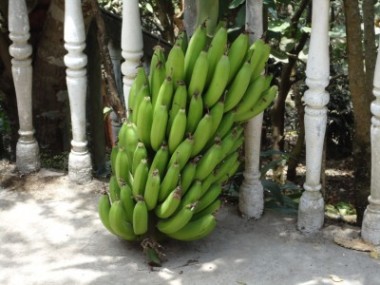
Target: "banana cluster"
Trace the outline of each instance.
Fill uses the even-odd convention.
[[[248,33],[242,33],[232,42],[227,52],[227,30],[221,26],[213,38],[209,39],[203,26],[199,26],[188,43],[185,35],[181,35],[166,58],[162,48],[156,46],[151,62],[149,76],[142,67],[139,68],[128,98],[129,116],[120,129],[118,144],[111,152],[112,175],[109,185],[109,195],[103,195],[99,201],[99,213],[101,221],[110,232],[128,241],[140,240],[145,237],[154,237],[158,234],[175,239],[185,241],[197,240],[206,236],[216,227],[216,221],[214,215],[221,205],[219,198],[223,183],[236,172],[240,165],[239,150],[243,143],[243,123],[260,113],[272,102],[277,93],[277,87],[270,85],[272,77],[262,74],[270,52],[269,46],[259,39],[250,47]]]

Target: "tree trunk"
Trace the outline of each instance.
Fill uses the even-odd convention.
[[[364,35],[364,49],[366,78],[367,94],[372,94],[373,83],[377,52],[375,31],[374,26],[375,19],[374,2],[373,0],[363,0],[362,7],[363,13]]]
[[[356,223],[361,224],[369,193],[370,177],[370,121],[371,117],[370,108],[371,96],[366,85],[368,80],[366,76],[364,62],[364,53],[362,43],[361,20],[358,0],[344,0],[344,6],[346,22],[347,40],[349,86],[352,98],[354,113],[354,142],[353,151],[355,179],[356,207],[358,218]]]

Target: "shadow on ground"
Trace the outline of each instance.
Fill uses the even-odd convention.
[[[197,284],[311,285],[328,284],[351,285],[380,285],[379,273],[380,261],[372,258],[366,253],[349,250],[338,246],[331,241],[332,233],[343,229],[331,226],[312,236],[301,235],[296,229],[296,216],[286,215],[271,211],[266,211],[262,219],[257,221],[240,219],[234,206],[224,206],[217,216],[218,225],[214,233],[204,240],[190,243],[183,243],[172,241],[164,244],[168,259],[161,268],[152,268],[148,266],[139,246],[122,241],[108,233],[99,222],[96,210],[97,199],[102,188],[106,187],[105,183],[95,180],[84,186],[73,185],[64,174],[46,170],[24,177],[19,177],[15,171],[8,167],[8,171],[2,171],[0,181],[0,284],[8,285],[49,284],[89,284],[93,285],[108,284],[168,284],[172,285]]]

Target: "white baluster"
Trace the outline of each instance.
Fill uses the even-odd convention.
[[[239,209],[244,216],[248,218],[253,218],[257,219],[261,217],[264,206],[264,200],[263,187],[260,180],[260,158],[261,136],[263,113],[250,120],[245,127],[245,161],[244,180],[239,191]],[[262,36],[263,32],[263,0],[246,0],[246,28],[250,33],[250,41],[253,42]]]
[[[63,59],[67,67],[66,74],[66,79],[70,104],[72,130],[73,138],[71,142],[72,148],[69,157],[69,179],[80,184],[85,183],[90,181],[92,177],[92,171],[91,158],[87,148],[86,131],[86,102],[87,80],[86,71],[87,57],[83,52],[85,45],[85,32],[81,2],[80,0],[65,0],[64,32],[65,48],[68,52]]]
[[[310,233],[317,231],[323,226],[324,218],[324,201],[321,192],[321,185],[320,180],[323,148],[327,118],[327,110],[326,106],[329,100],[329,95],[325,89],[329,82],[329,38],[328,34],[329,28],[329,0],[313,0],[312,27],[310,45],[306,73],[307,76],[306,83],[309,88],[305,93],[305,130],[306,152],[306,180],[304,184],[304,192],[301,198],[298,213],[298,229],[303,232]]]
[[[10,38],[13,42],[9,49],[10,55],[13,57],[12,62],[12,73],[16,92],[18,112],[20,128],[19,131],[19,137],[16,148],[16,164],[19,171],[24,174],[39,170],[40,166],[39,153],[39,148],[34,136],[34,132],[32,114],[32,70],[31,61],[32,48],[28,41],[30,36],[29,29],[29,22],[26,4],[24,0],[14,0],[9,2],[9,9],[8,13]]]
[[[124,100],[127,111],[128,109],[128,99],[130,88],[132,84],[137,72],[136,68],[141,65],[141,61],[143,56],[143,45],[142,32],[138,2],[138,0],[123,0],[122,34],[121,39],[122,55],[124,59],[121,68],[123,76],[123,86]]]
[[[374,86],[373,93],[376,98],[371,105],[371,111],[373,115],[371,122],[371,173],[371,192],[369,198],[369,204],[364,214],[361,234],[364,240],[376,245],[380,245],[380,174],[380,143],[379,145],[380,137],[380,57],[378,52],[374,78]]]

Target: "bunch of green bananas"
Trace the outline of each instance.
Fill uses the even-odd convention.
[[[277,93],[277,87],[270,85],[272,77],[262,74],[270,52],[269,46],[259,39],[250,47],[248,33],[242,33],[232,42],[227,52],[227,30],[221,26],[212,39],[208,39],[204,26],[199,26],[187,44],[185,35],[180,36],[166,58],[162,48],[156,47],[151,61],[149,77],[143,67],[139,68],[129,96],[129,117],[120,130],[118,144],[111,152],[112,175],[109,186],[109,195],[103,195],[99,201],[99,213],[101,221],[110,232],[128,241],[141,240],[146,237],[154,237],[158,234],[178,240],[187,241],[200,239],[212,232],[216,225],[214,214],[222,204],[219,199],[223,183],[236,172],[240,164],[238,149],[243,145],[243,123],[260,113],[272,102]]]

